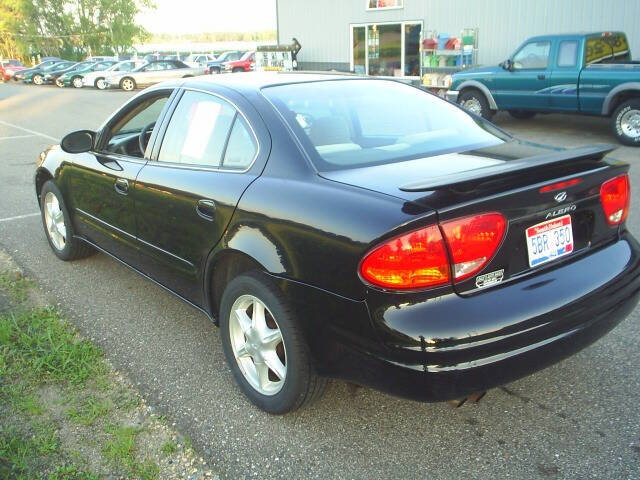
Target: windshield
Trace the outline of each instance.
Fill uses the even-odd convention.
[[[383,80],[347,79],[341,80],[290,84],[264,88],[262,92],[278,109],[308,152],[318,171],[348,169],[415,159],[497,145],[509,139],[507,135],[479,117],[473,116],[437,97],[421,90],[398,82]]]

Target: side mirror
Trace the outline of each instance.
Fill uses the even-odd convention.
[[[61,142],[61,146],[62,150],[68,153],[82,153],[87,152],[93,149],[96,133],[89,130],[80,130],[69,134],[64,137]]]
[[[509,59],[506,59],[501,65],[505,70],[512,71],[513,69],[513,60]]]

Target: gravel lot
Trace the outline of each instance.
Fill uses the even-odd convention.
[[[71,317],[83,333],[103,347],[114,367],[127,374],[151,406],[168,415],[223,478],[452,478],[585,478],[640,479],[640,359],[639,309],[605,338],[574,357],[534,375],[489,392],[480,404],[453,410],[444,404],[423,404],[399,399],[367,389],[354,389],[341,382],[332,382],[322,400],[307,410],[283,417],[268,416],[252,407],[235,386],[224,361],[218,331],[202,314],[102,254],[72,264],[59,261],[49,250],[41,225],[32,180],[35,159],[42,149],[72,130],[96,127],[131,95],[126,93],[0,84],[0,247],[8,252]],[[615,143],[605,119],[551,115],[519,122],[501,113],[494,121],[506,130],[533,141],[571,146],[602,142]],[[613,155],[632,164],[633,205],[628,225],[640,238],[640,149],[622,147]]]

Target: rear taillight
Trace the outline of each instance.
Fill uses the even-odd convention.
[[[630,187],[628,175],[624,174],[607,181],[602,186],[600,190],[600,197],[606,220],[609,225],[618,225],[625,221],[629,210],[630,194]]]
[[[372,284],[383,288],[404,290],[431,287],[445,284],[450,281],[449,262],[441,233],[437,225],[432,225],[391,239],[377,247],[364,258],[360,266],[360,273],[364,280]]]
[[[361,262],[360,273],[363,279],[372,284],[383,288],[405,290],[433,287],[450,283],[452,278],[445,243],[445,238],[453,261],[453,280],[458,282],[468,278],[481,270],[493,256],[501,243],[506,229],[506,219],[500,213],[488,213],[445,222],[440,225],[444,238],[439,227],[434,225],[410,232],[387,241],[370,252]]]
[[[441,224],[453,261],[454,280],[458,282],[468,278],[481,270],[493,256],[501,243],[506,229],[506,221],[503,215],[496,213],[488,213],[445,222]]]

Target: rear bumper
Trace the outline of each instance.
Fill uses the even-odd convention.
[[[378,301],[368,301],[374,328],[386,347],[383,352],[371,353],[360,348],[344,347],[334,365],[337,369],[335,376],[397,395],[421,401],[441,401],[463,397],[477,391],[487,390],[535,372],[574,354],[604,335],[630,314],[640,300],[640,247],[630,234],[625,234],[620,240],[589,255],[540,274],[468,297],[451,294],[422,301],[409,301],[405,298],[388,299],[391,295],[380,296]]]

